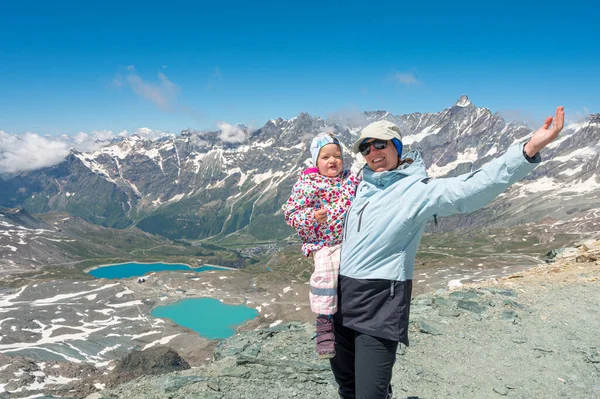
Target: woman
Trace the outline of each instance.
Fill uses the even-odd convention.
[[[439,216],[471,212],[486,205],[513,183],[525,177],[541,160],[539,151],[556,138],[564,126],[564,107],[557,107],[555,119],[548,117],[542,128],[535,132],[527,143],[513,146],[503,155],[473,172],[453,178],[429,179],[419,153],[413,151],[401,159],[402,147],[400,129],[389,121],[374,122],[363,129],[358,140],[354,143],[353,151],[364,156],[368,164],[363,171],[363,182],[359,185],[355,199],[347,215],[342,247],[338,296],[338,312],[334,315],[336,348],[336,355],[330,362],[342,399],[359,398],[377,399],[392,398],[390,384],[397,346],[399,342],[409,345],[407,335],[415,255],[427,220]]]

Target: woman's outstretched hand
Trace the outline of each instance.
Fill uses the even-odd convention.
[[[547,118],[543,126],[534,133],[529,141],[524,148],[525,153],[531,158],[556,138],[564,126],[564,106],[558,106],[556,110],[556,114],[554,118],[550,116]]]

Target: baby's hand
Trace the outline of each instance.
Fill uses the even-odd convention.
[[[325,223],[327,220],[327,210],[323,209],[319,209],[319,210],[314,211],[314,218],[320,223]]]

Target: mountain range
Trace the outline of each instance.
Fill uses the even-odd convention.
[[[466,96],[461,96],[453,106],[436,113],[416,113],[396,115],[384,111],[366,112],[353,116],[335,116],[325,119],[302,113],[290,120],[274,119],[255,131],[241,124],[222,131],[201,132],[190,130],[153,140],[135,135],[110,142],[98,151],[85,153],[74,150],[59,164],[34,171],[6,174],[0,177],[0,207],[23,208],[32,213],[65,212],[99,226],[114,228],[134,227],[172,239],[248,242],[270,241],[294,235],[285,224],[281,210],[300,171],[310,164],[309,144],[314,135],[323,131],[335,132],[345,147],[346,167],[359,168],[363,159],[350,153],[348,149],[362,127],[371,121],[390,120],[402,129],[405,149],[416,149],[421,152],[431,177],[453,176],[474,170],[500,154],[511,145],[526,140],[533,130],[523,123],[506,121],[500,114],[474,105]],[[566,126],[559,138],[542,151],[543,161],[527,179],[516,184],[489,206],[471,215],[445,218],[438,227],[442,231],[483,227],[503,227],[538,220],[548,216],[561,220],[596,214],[600,184],[599,172],[600,114],[592,114],[580,122]]]

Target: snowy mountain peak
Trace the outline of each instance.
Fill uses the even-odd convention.
[[[170,133],[151,129],[146,127],[142,127],[142,128],[137,129],[135,133],[132,135],[135,135],[141,137],[145,139],[154,140],[164,139],[166,137],[172,137],[175,135]]]
[[[140,136],[148,135],[149,134],[153,132],[153,130],[149,128],[145,127],[143,127],[138,129],[137,129],[135,133],[136,134]]]
[[[597,114],[590,114],[589,117],[589,125],[600,126],[600,113],[595,113]]]
[[[469,99],[468,96],[464,95],[462,95],[457,101],[455,104],[455,106],[461,107],[465,107],[470,105],[472,104]]]

